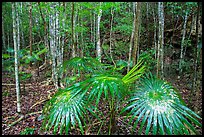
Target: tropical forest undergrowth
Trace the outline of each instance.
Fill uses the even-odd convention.
[[[22,113],[20,116],[16,111],[16,99],[15,82],[14,78],[10,77],[9,73],[2,72],[2,135],[22,134],[22,131],[29,130],[33,131],[32,135],[33,134],[44,135],[51,135],[53,132],[45,132],[40,130],[42,123],[42,111],[43,107],[48,99],[56,92],[54,86],[48,83],[46,79],[38,81],[31,80],[25,83],[25,91],[23,91],[23,86],[21,86],[21,97],[22,109]],[[188,86],[190,80],[186,77],[180,78],[174,77],[170,77],[165,79],[173,84],[172,85],[176,87],[180,92],[185,102],[189,108],[193,108],[197,107],[198,113],[202,116],[202,92],[201,90],[199,98],[192,98],[191,104],[189,104],[191,91]],[[93,134],[91,135],[100,134],[108,134],[108,125],[109,119],[105,118],[102,127],[101,124],[96,118],[90,117],[93,124],[89,124],[91,125],[86,129],[85,134]],[[129,119],[125,120],[125,117],[121,116],[116,116],[116,123],[117,129],[115,133],[121,135],[136,134],[137,131],[131,132],[132,125],[126,126]],[[106,103],[101,99],[98,109],[105,114],[109,110]],[[70,130],[69,134],[77,135],[76,134],[80,135],[81,133],[79,127],[75,127]],[[202,135],[202,128],[196,127],[196,128]],[[198,102],[199,106],[195,106],[194,102]],[[21,118],[23,114],[24,118]]]

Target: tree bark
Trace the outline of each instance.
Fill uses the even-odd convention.
[[[132,53],[133,61],[133,67],[136,63],[137,59],[137,51],[139,44],[139,40],[138,42],[139,37],[139,33],[140,19],[139,20],[140,16],[141,2],[137,2],[136,14],[135,25],[135,29],[134,42],[133,55]]]
[[[163,56],[163,52],[164,36],[164,13],[163,2],[158,2],[158,11],[159,25],[158,44],[158,48],[157,63],[157,76],[161,78],[162,80],[163,78],[163,72],[164,74],[163,69],[164,67],[163,64],[164,66],[163,59],[164,61]],[[158,72],[161,71],[161,73]]]
[[[2,38],[3,44],[3,48],[6,49],[5,38],[4,23],[4,17],[2,15]],[[4,50],[3,49],[3,51],[4,51]]]
[[[94,22],[93,29],[93,43],[95,47],[96,41],[96,16],[94,12],[93,14],[94,18],[93,16],[94,19],[93,24]]]
[[[15,73],[16,87],[17,103],[17,112],[19,113],[21,112],[20,103],[20,90],[19,77],[18,72],[19,74],[18,67],[18,44],[17,46],[18,42],[17,44],[16,32],[17,28],[16,24],[17,20],[15,8],[16,8],[15,5],[15,3],[12,3],[12,10],[13,26],[13,36],[14,46],[14,50],[15,54],[14,52],[15,64]]]
[[[76,51],[75,38],[75,22],[74,17],[75,19],[75,13],[74,15],[75,11],[74,12],[75,8],[74,10],[75,6],[74,8],[75,5],[73,1],[72,3],[72,19],[71,17],[72,22],[71,27],[72,25],[72,57],[75,57],[76,55]]]
[[[146,19],[147,27],[146,25],[147,29],[146,28],[147,34],[146,32],[147,36],[147,47],[151,46],[150,45],[150,37],[149,24],[149,15],[148,17],[149,13],[149,2],[146,2]]]
[[[55,29],[56,29],[55,24],[56,19],[55,15],[55,11],[54,13],[51,13],[50,16],[49,28],[50,34],[50,49],[52,61],[52,79],[57,90],[58,88],[58,83],[57,74],[56,65],[57,67],[56,60],[56,42],[55,44],[56,39],[55,36],[56,38]],[[54,11],[55,7],[55,5],[51,5],[51,8],[52,12]]]
[[[40,2],[38,2],[39,10],[41,15],[42,21],[43,19],[44,29],[44,42],[45,46],[48,50],[48,51],[45,56],[45,63],[46,65],[49,57],[50,50],[48,38],[48,27],[46,26],[48,26],[46,21],[45,20],[45,16],[43,15],[46,15],[42,13],[42,9],[40,5]]]
[[[102,52],[100,38],[100,21],[102,14],[102,9],[101,8],[102,2],[100,2],[99,9],[98,17],[97,22],[97,31],[96,35],[97,33],[96,40],[97,38],[96,52],[97,54],[96,55],[100,62],[101,62],[101,58]]]
[[[114,11],[113,7],[111,7],[111,15],[110,28],[111,26],[110,31],[110,56],[114,65],[115,66],[116,66],[115,62],[113,58],[112,51],[112,27],[113,23]]]
[[[83,57],[84,41],[83,34],[83,29],[81,33],[80,32],[81,36],[81,44],[80,53],[80,57]],[[81,29],[83,26],[83,19],[81,16],[80,20],[81,24],[80,22]],[[91,42],[93,42],[92,31],[91,33]],[[82,7],[80,5],[80,11],[83,11]],[[92,18],[91,20],[91,25],[92,23]],[[92,26],[90,27],[92,28]],[[93,29],[91,29],[91,30],[92,30]]]
[[[24,34],[24,33],[22,21],[22,18],[20,18],[20,23],[19,21],[21,28],[21,35],[22,47],[21,45],[22,49],[25,45]],[[24,3],[20,2],[21,12],[21,16],[23,14],[22,10],[23,8],[23,4]]]
[[[153,13],[154,27],[154,42],[155,52],[156,50],[155,55],[155,59],[157,59],[157,51],[158,53],[157,48],[157,24],[156,15],[154,11],[154,8],[152,9]],[[154,5],[153,4],[153,6],[154,6]]]
[[[183,34],[181,44],[181,50],[180,55],[179,68],[179,77],[181,75],[182,71],[183,57],[184,41],[185,41],[186,29],[187,19],[188,17],[187,12],[184,18],[184,23],[183,30]]]
[[[30,44],[29,42],[30,48],[30,56],[32,56],[32,4],[30,1],[29,10],[29,16],[30,14],[29,19],[29,26],[30,36],[29,40]],[[32,61],[30,61],[30,67],[32,67]]]
[[[134,39],[135,31],[135,27],[136,23],[135,25],[136,21],[136,16],[135,18],[136,14],[135,16],[136,12],[136,4],[138,3],[134,2],[133,3],[133,19],[134,17],[132,32],[130,41],[129,50],[129,54],[128,63],[127,74],[129,72],[130,68],[131,59],[132,55],[132,50]]]
[[[90,30],[90,38],[92,44],[93,42],[93,29],[92,16],[92,12],[90,12],[90,21],[91,25]]]
[[[198,107],[197,109],[198,105],[198,101],[197,101],[200,95],[200,92],[198,90],[198,78],[197,74],[198,68],[198,61],[199,51],[198,47],[199,49],[198,45],[199,47],[198,41],[199,43],[199,31],[198,33],[199,28],[199,24],[200,10],[200,2],[197,2],[198,8],[197,6],[197,11],[196,26],[196,49],[194,59],[194,72],[193,76],[194,74],[193,81],[193,94],[192,99],[195,95],[196,100],[196,104],[194,108],[194,111],[197,112],[198,112]]]

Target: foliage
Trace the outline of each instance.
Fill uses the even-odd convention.
[[[26,128],[22,131],[21,130],[20,135],[33,135],[35,130],[37,129],[33,128],[28,127]]]
[[[146,127],[145,134],[149,134],[151,128],[152,126],[152,134],[191,134],[191,132],[198,134],[196,130],[191,122],[199,126],[202,126],[197,119],[201,119],[198,115],[188,108],[182,100],[177,90],[168,83],[153,76],[151,74],[147,75],[141,79],[135,89],[129,88],[135,80],[137,80],[144,74],[145,66],[141,59],[125,76],[114,74],[107,70],[101,71],[104,73],[94,73],[91,77],[87,78],[83,81],[77,82],[66,88],[60,90],[48,101],[43,110],[43,114],[45,117],[42,129],[50,131],[54,126],[53,133],[56,134],[58,130],[61,135],[64,129],[67,135],[71,127],[75,127],[78,125],[82,134],[84,134],[84,130],[88,124],[87,125],[87,120],[90,114],[96,117],[101,123],[102,121],[101,117],[111,117],[111,121],[118,114],[116,110],[119,108],[114,102],[122,103],[125,97],[128,97],[128,102],[126,107],[122,109],[120,113],[122,114],[126,111],[129,111],[126,116],[131,118],[129,124],[133,122],[135,129],[139,122],[141,122],[139,132],[140,135],[146,122]],[[110,110],[109,113],[104,116],[101,113],[98,109],[98,105],[102,98],[104,101],[108,102]],[[78,57],[71,60],[68,64],[74,60],[78,61],[78,65],[74,65],[71,67],[80,67],[88,62],[79,63],[81,58]],[[109,124],[109,134],[111,134],[111,128],[115,125],[112,125],[113,121]]]
[[[129,124],[133,122],[134,126],[134,130],[141,121],[139,128],[138,134],[141,134],[143,128],[146,122],[146,127],[145,134],[149,134],[151,128],[152,126],[152,132],[155,136],[155,134],[162,134],[160,135],[169,134],[191,134],[192,131],[198,134],[196,130],[191,122],[199,126],[202,126],[200,122],[195,119],[202,119],[198,115],[188,108],[186,106],[180,97],[180,96],[174,87],[173,88],[170,84],[151,75],[148,75],[141,80],[137,90],[131,93],[129,100],[129,102],[125,108],[120,112],[130,111],[126,116],[130,116]],[[135,116],[138,118],[134,121]]]
[[[141,54],[139,55],[139,59],[144,60],[146,67],[147,65],[146,69],[148,69],[150,71],[154,70],[154,69],[156,65],[156,61],[154,57],[156,51],[152,49],[151,50],[141,51]]]
[[[32,75],[31,73],[27,73],[23,71],[21,71],[19,72],[20,80],[25,81],[33,76]]]
[[[43,111],[45,116],[46,117],[44,121],[43,126],[45,130],[50,130],[54,125],[54,133],[56,133],[59,125],[60,125],[60,132],[61,134],[65,124],[66,130],[66,134],[68,133],[68,129],[71,125],[75,127],[76,123],[77,122],[83,135],[84,131],[84,125],[86,125],[85,121],[84,116],[87,115],[87,111],[91,112],[92,115],[97,116],[96,112],[94,112],[92,108],[95,106],[94,110],[97,110],[97,107],[102,97],[109,102],[109,107],[111,110],[109,115],[113,117],[115,113],[111,113],[116,111],[117,106],[113,106],[115,101],[121,101],[125,96],[128,89],[128,84],[139,78],[144,72],[144,66],[141,67],[142,62],[139,62],[126,76],[122,78],[122,75],[114,75],[110,73],[113,71],[102,71],[102,73],[93,73],[91,77],[84,80],[85,81],[78,82],[64,89],[60,89],[45,106]],[[77,65],[79,69],[82,66],[87,66],[91,62],[84,62],[83,58],[75,57],[67,62],[66,65],[76,68]],[[94,68],[93,64],[91,68]],[[64,121],[66,118],[66,124]]]
[[[63,79],[62,78],[63,83],[67,86],[71,84],[75,81],[79,80],[83,80],[85,76],[86,77],[90,77],[90,73],[94,73],[102,71],[102,64],[96,59],[89,57],[85,57],[81,58],[79,57],[75,57],[69,60],[64,61],[62,65],[61,65],[59,69],[59,73],[62,75]]]

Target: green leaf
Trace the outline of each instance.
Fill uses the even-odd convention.
[[[145,134],[148,134],[152,123],[151,124],[153,117],[153,113],[155,112],[151,111],[149,116],[148,119],[147,128],[146,126]]]
[[[8,54],[2,54],[2,58],[5,59],[9,59],[7,58],[13,57]]]

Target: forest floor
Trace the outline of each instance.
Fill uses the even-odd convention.
[[[43,81],[39,82],[34,82],[32,81],[28,83],[26,83],[25,90],[24,92],[22,89],[20,101],[21,101],[21,107],[22,115],[20,115],[16,113],[17,108],[16,105],[16,99],[15,82],[14,78],[9,77],[9,74],[3,73],[2,71],[2,135],[19,135],[20,133],[21,132],[27,128],[29,128],[33,129],[35,135],[50,135],[53,133],[51,132],[44,132],[40,131],[41,126],[42,122],[42,119],[40,119],[42,112],[43,106],[47,100],[49,96],[51,96],[56,92],[53,85],[45,84],[47,83]],[[189,79],[185,78],[175,79],[175,76],[173,80],[173,77],[166,80],[170,82],[181,92],[182,97],[187,104],[189,108],[193,108],[196,106],[189,106],[189,96],[191,91],[190,90],[188,86],[189,82]],[[117,122],[118,130],[116,134],[123,135],[132,134],[136,134],[135,132],[131,133],[130,127],[128,127],[124,126],[124,122],[122,117],[118,117]],[[202,90],[200,93],[200,98],[193,98],[192,102],[199,101],[199,106],[197,106],[199,111],[200,115],[202,115]],[[69,134],[73,135],[74,134],[81,134],[79,129],[75,128],[70,131]],[[108,134],[107,132],[108,130],[106,124],[100,129],[104,132],[99,134]],[[87,134],[97,134],[97,131],[91,128]],[[23,114],[25,117],[15,124],[13,122],[18,120]],[[200,127],[196,127],[201,134],[202,134],[202,130]],[[92,127],[97,127],[97,124]],[[11,126],[9,126],[9,124],[14,124]]]

